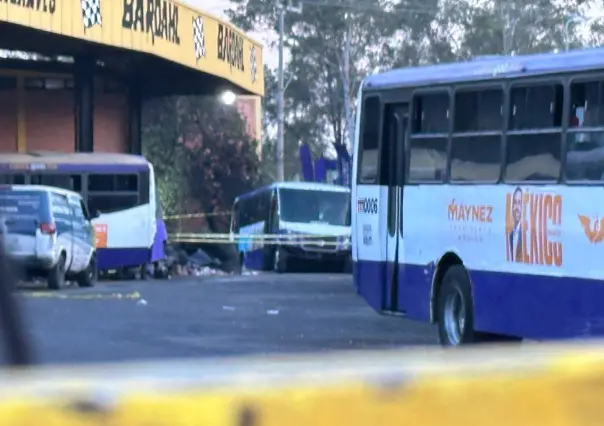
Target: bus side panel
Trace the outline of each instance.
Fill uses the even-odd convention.
[[[444,213],[441,212],[448,186],[424,185],[408,185],[403,188],[403,216],[404,264],[399,267],[399,280],[398,305],[410,319],[428,321],[430,317],[430,298],[434,273],[438,261],[447,250],[456,251],[455,245],[456,241],[447,241],[449,234],[449,226],[447,222],[446,203]]]
[[[385,301],[385,287],[386,283],[385,234],[382,230],[381,222],[385,223],[386,211],[381,211],[380,198],[380,185],[357,185],[355,193],[356,199],[351,200],[354,218],[353,225],[355,229],[353,230],[354,238],[353,247],[356,251],[357,258],[354,265],[354,280],[357,287],[357,291],[374,310],[379,311],[383,309]]]
[[[163,211],[161,207],[161,201],[158,195],[153,166],[149,163],[149,203],[150,233],[152,243],[150,253],[150,261],[155,262],[165,258],[165,245],[168,238],[166,225],[163,216]],[[143,187],[141,190],[145,190]]]
[[[149,204],[145,204],[131,208],[111,213],[101,214],[98,218],[93,220],[93,224],[106,226],[107,232],[106,247],[97,247],[97,253],[98,269],[104,270],[138,266],[149,262],[152,240],[149,240]]]
[[[261,221],[247,226],[241,227],[239,233],[240,231],[241,238],[238,244],[239,248],[239,252],[244,254],[244,261],[243,266],[248,269],[255,270],[262,270],[264,262],[264,246],[259,239],[251,238],[245,238],[244,236],[248,235],[252,236],[257,235],[264,235],[265,221]]]
[[[604,187],[589,187],[486,185],[434,185],[405,188],[404,234],[405,238],[405,268],[402,300],[410,317],[424,318],[427,312],[434,265],[447,252],[458,254],[469,273],[473,289],[475,326],[477,330],[537,339],[600,336],[604,335],[604,266],[601,260],[604,256],[604,204],[593,200],[604,200]]]

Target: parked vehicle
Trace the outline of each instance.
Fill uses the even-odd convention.
[[[350,189],[341,186],[321,183],[299,182],[284,182],[270,185],[239,197],[235,200],[232,214],[231,233],[242,236],[249,235],[250,239],[239,239],[238,247],[242,267],[259,270],[273,270],[280,273],[288,271],[294,262],[318,262],[345,272],[351,265],[350,238]],[[270,239],[262,239],[263,235],[271,235]]]
[[[20,268],[26,279],[41,277],[47,279],[49,289],[57,290],[62,288],[67,280],[75,280],[81,288],[94,286],[97,275],[97,264],[94,229],[92,219],[82,198],[78,193],[54,187],[34,185],[7,185],[0,187],[0,230],[5,234],[3,239],[7,253]]]

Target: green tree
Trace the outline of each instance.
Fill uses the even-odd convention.
[[[429,0],[420,5],[418,1],[412,0],[403,6],[389,7],[379,0],[365,0],[358,2],[334,1],[327,2],[303,2],[303,13],[285,13],[285,45],[291,55],[285,71],[285,80],[289,82],[285,95],[285,158],[286,176],[290,176],[294,170],[299,171],[297,153],[300,142],[307,143],[315,154],[321,154],[333,143],[345,143],[352,123],[352,108],[361,79],[370,72],[393,65],[396,50],[394,41],[400,34],[400,29],[409,26],[415,32],[426,31],[414,19],[414,14],[425,17],[436,14],[436,0]],[[277,2],[265,0],[233,0],[234,6],[230,13],[231,20],[245,30],[277,30],[278,15]],[[345,52],[349,52],[350,61],[348,67]],[[267,92],[267,96],[274,96],[276,92]]]
[[[145,108],[143,128],[143,144],[145,156],[154,164],[160,198],[166,215],[201,213],[208,214],[207,219],[179,222],[178,229],[188,232],[227,232],[230,219],[228,215],[235,197],[256,187],[264,179],[256,150],[259,142],[251,140],[245,130],[245,123],[235,108],[223,105],[212,97],[181,96],[156,100],[148,103]]]

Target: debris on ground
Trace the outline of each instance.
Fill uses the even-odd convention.
[[[169,277],[176,276],[204,276],[227,275],[229,274],[220,269],[221,264],[220,260],[212,258],[200,248],[191,254],[187,254],[185,250],[170,246],[166,248],[166,259],[161,262],[165,265],[165,269]]]

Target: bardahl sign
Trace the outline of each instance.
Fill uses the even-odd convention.
[[[180,39],[178,34],[179,12],[178,5],[166,0],[124,0],[123,4],[122,27],[129,30],[144,32],[151,35],[152,44],[155,44],[155,38],[160,38],[176,45],[180,45]]]
[[[244,58],[244,38],[238,33],[231,28],[220,23],[219,22],[218,31],[218,38],[217,43],[218,59],[229,64],[231,68],[235,68],[243,72],[245,71]]]
[[[36,11],[50,14],[54,14],[56,7],[56,0],[0,0],[0,1],[4,3],[22,7],[28,9]]]

